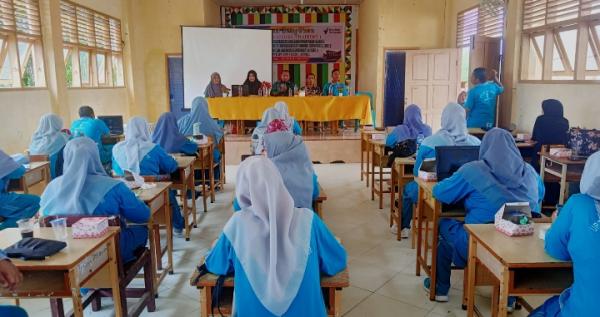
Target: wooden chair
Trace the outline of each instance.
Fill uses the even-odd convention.
[[[313,202],[313,209],[322,220],[322,206],[324,201],[327,200],[327,195],[321,186],[319,184],[319,195]]]
[[[127,263],[123,263],[119,250],[118,236],[117,239],[117,248],[119,276],[119,286],[121,294],[122,316],[139,316],[146,306],[148,312],[153,312],[156,310],[154,289],[154,280],[150,250],[144,246],[135,251],[136,255],[136,259]],[[93,312],[101,310],[101,297],[112,297],[112,289],[91,289],[84,298],[83,303],[83,307],[87,307],[91,303]],[[69,228],[74,223],[83,218],[87,218],[92,216],[50,216],[41,218],[40,225],[46,227],[50,227],[50,221],[59,218],[66,218]],[[65,317],[63,302],[61,298],[50,299],[52,315],[54,317]],[[127,287],[143,268],[144,288],[129,288]],[[120,217],[112,217],[108,219],[110,226],[120,227]],[[140,298],[130,310],[130,313],[127,307],[127,298]],[[68,312],[67,316],[73,316],[73,312]]]

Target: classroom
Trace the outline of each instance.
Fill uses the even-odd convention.
[[[600,316],[600,249],[593,247],[600,242],[600,43],[600,0],[0,0],[0,317],[242,316],[453,317],[463,316],[538,317]]]

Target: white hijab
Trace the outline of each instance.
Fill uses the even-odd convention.
[[[242,211],[235,213],[225,226],[224,233],[230,242],[255,294],[265,308],[275,315],[280,316],[286,312],[298,293],[306,268],[310,251],[311,230],[314,212],[304,208],[294,208],[294,201],[287,190],[275,165],[267,158],[262,155],[248,158],[240,164],[236,180],[236,196]]]
[[[125,133],[125,141],[120,142],[114,146],[113,151],[114,158],[124,172],[126,170],[140,175],[140,163],[144,158],[156,145],[151,140],[147,123],[145,119],[141,117],[132,117],[128,123]]]

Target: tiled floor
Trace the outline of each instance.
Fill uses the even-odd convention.
[[[359,164],[338,164],[334,165],[315,165],[319,181],[329,197],[324,206],[324,219],[335,234],[342,239],[349,255],[349,266],[351,281],[351,286],[343,291],[342,309],[344,316],[352,317],[361,316],[375,317],[386,316],[428,316],[432,317],[451,316],[466,316],[461,307],[462,285],[462,272],[453,273],[453,287],[450,293],[450,302],[442,304],[429,301],[422,287],[422,277],[416,277],[414,273],[415,263],[415,251],[410,249],[410,240],[396,241],[394,236],[388,231],[388,209],[378,210],[376,201],[370,201],[370,191],[359,180]],[[197,291],[189,285],[189,277],[199,259],[206,251],[210,243],[217,238],[223,226],[231,214],[231,202],[233,195],[236,166],[227,166],[228,183],[223,191],[217,195],[217,203],[211,204],[208,213],[201,215],[199,226],[193,232],[191,241],[187,242],[182,239],[175,239],[175,274],[167,277],[160,288],[156,312],[151,314],[144,311],[143,315],[162,316],[200,316],[200,309]],[[50,316],[48,300],[25,300],[21,303],[31,316]],[[484,313],[489,317],[489,289],[478,289],[478,304]],[[112,316],[111,305],[106,301],[103,311],[96,313],[86,310],[86,316]],[[526,316],[525,311],[517,311],[514,316]],[[538,303],[543,299],[537,298],[533,302]]]

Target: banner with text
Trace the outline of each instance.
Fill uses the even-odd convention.
[[[278,27],[272,27],[272,54],[274,63],[311,63],[315,64],[324,63],[336,63],[342,61],[344,49],[344,25],[312,25],[310,26]]]

